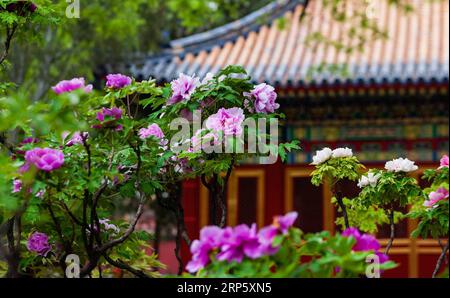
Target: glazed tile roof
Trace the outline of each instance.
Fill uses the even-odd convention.
[[[170,48],[160,55],[148,58],[140,64],[132,65],[133,76],[144,78],[152,77],[162,81],[170,81],[181,73],[203,77],[209,72],[215,72],[225,66],[232,64],[245,66],[255,82],[266,82],[279,87],[299,87],[313,83],[317,85],[337,85],[345,83],[364,85],[371,84],[417,83],[431,82],[447,83],[449,74],[449,1],[410,0],[414,7],[414,11],[408,14],[393,5],[389,5],[387,0],[380,1],[376,11],[378,25],[388,32],[388,38],[366,42],[363,51],[344,52],[322,43],[316,46],[306,45],[306,38],[315,31],[334,40],[343,35],[343,26],[325,15],[321,0],[311,0],[307,9],[308,17],[301,22],[299,21],[303,11],[302,0],[278,0],[244,18],[216,29],[173,41]],[[311,73],[311,70],[321,65],[345,65],[347,74],[325,71]],[[281,28],[276,20],[283,16],[286,26]]]

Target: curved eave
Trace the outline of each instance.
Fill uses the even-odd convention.
[[[264,7],[238,20],[214,29],[175,40],[171,41],[170,44],[171,48],[176,52],[190,52],[197,49],[207,50],[209,44],[211,46],[216,46],[218,41],[225,44],[228,41],[235,41],[240,35],[245,35],[249,32],[257,30],[263,24],[268,24],[281,17],[288,11],[293,9],[304,2],[303,0],[278,0],[272,2]]]

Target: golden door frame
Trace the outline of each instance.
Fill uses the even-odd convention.
[[[397,238],[394,243],[389,253],[393,255],[408,255],[408,273],[409,277],[419,277],[419,256],[422,254],[434,254],[438,255],[442,252],[437,240],[431,239]],[[310,177],[311,173],[314,169],[308,166],[293,166],[285,169],[284,185],[285,189],[284,208],[285,213],[293,211],[293,201],[294,197],[293,190],[294,178],[301,178]],[[333,233],[336,231],[334,220],[335,214],[335,209],[331,202],[332,194],[326,183],[321,186],[323,189],[323,228]],[[410,235],[417,226],[418,221],[407,218],[407,234]],[[421,167],[411,176],[418,180],[426,169],[430,167]],[[389,240],[387,239],[380,239],[380,243],[384,248]],[[441,239],[444,246],[448,239]]]
[[[240,178],[257,178],[257,203],[256,208],[257,212],[256,217],[257,224],[260,228],[264,225],[265,209],[265,169],[252,169],[238,168],[233,171],[230,177],[227,194],[227,204],[228,208],[227,219],[227,225],[234,226],[238,224],[237,220],[239,201],[238,184]],[[209,191],[205,186],[201,184],[200,189],[200,218],[199,220],[200,228],[209,224]]]

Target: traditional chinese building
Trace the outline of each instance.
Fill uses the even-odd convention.
[[[339,51],[325,43],[306,45],[307,37],[316,32],[332,39],[346,38],[342,24],[335,23],[326,14],[321,1],[310,1],[307,17],[300,22],[303,11],[302,1],[283,0],[277,1],[239,20],[216,29],[173,41],[161,55],[152,57],[133,67],[134,76],[142,78],[154,77],[161,81],[170,81],[182,73],[203,77],[209,72],[215,72],[229,64],[243,65],[256,83],[266,82],[276,87],[282,111],[288,116],[282,128],[284,138],[288,140],[295,138],[301,140],[302,151],[291,155],[288,164],[261,165],[249,164],[238,167],[231,178],[228,191],[228,225],[257,222],[260,226],[270,223],[274,215],[296,210],[300,213],[297,225],[307,232],[326,230],[335,231],[335,208],[330,204],[331,195],[326,186],[317,188],[310,183],[311,159],[317,149],[327,146],[331,148],[345,146],[352,148],[360,160],[369,167],[383,167],[386,160],[404,156],[416,161],[421,169],[414,174],[424,186],[420,176],[424,169],[436,167],[439,157],[449,152],[449,101],[448,96],[449,58],[449,1],[411,1],[416,10],[408,14],[386,1],[378,1],[374,16],[379,26],[387,31],[388,38],[365,42],[362,51]],[[441,249],[433,239],[415,240],[408,237],[417,224],[412,220],[406,220],[397,225],[397,236],[390,254],[401,266],[388,272],[385,276],[410,277],[430,277]],[[186,217],[190,235],[196,237],[200,228],[209,223],[208,192],[199,181],[185,181],[184,186]],[[350,197],[358,192],[354,183],[349,183],[345,194]],[[378,238],[388,238],[387,227],[379,232]]]

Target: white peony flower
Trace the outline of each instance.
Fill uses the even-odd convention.
[[[375,174],[371,172],[370,172],[366,175],[368,176],[362,176],[360,180],[359,181],[358,186],[359,188],[363,188],[369,185],[373,187],[376,186],[377,182],[381,175],[379,174]]]
[[[201,85],[206,85],[213,80],[214,76],[214,74],[210,72],[208,72],[203,80],[202,79]]]
[[[345,147],[347,148],[338,148],[334,150],[333,149],[332,156],[333,158],[337,158],[352,157],[353,155],[352,149]]]
[[[399,158],[391,161],[386,162],[385,167],[386,170],[390,172],[404,172],[406,173],[414,171],[418,169],[418,165],[415,165],[414,161],[410,161],[409,159],[405,158]]]
[[[108,231],[111,230],[113,231],[113,234],[117,234],[120,233],[120,228],[119,228],[115,225],[111,223],[109,219],[101,219],[100,218],[99,223],[104,226],[104,229]]]
[[[333,152],[330,148],[326,147],[321,150],[317,151],[315,156],[313,156],[313,160],[312,165],[319,165],[325,162],[331,158],[333,153]]]
[[[201,85],[208,85],[209,83],[214,81],[214,74],[210,72],[208,72],[205,76],[201,83]],[[218,79],[218,82],[222,82],[226,77],[225,75],[221,75]]]

